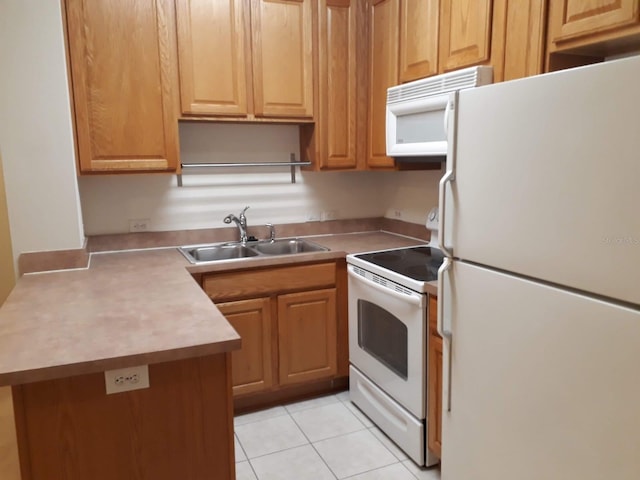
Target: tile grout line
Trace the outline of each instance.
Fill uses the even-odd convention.
[[[296,421],[293,417],[291,417],[294,422],[298,427],[301,431],[307,440],[314,451],[325,465],[329,471],[333,476],[335,479],[339,479],[337,475],[331,468],[316,448],[314,444],[310,440],[299,424]]]

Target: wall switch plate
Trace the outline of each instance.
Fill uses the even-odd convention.
[[[149,388],[150,384],[149,379],[148,365],[143,365],[139,366],[131,367],[115,370],[105,371],[106,394],[111,394],[134,390]]]
[[[144,232],[148,231],[149,226],[150,222],[150,219],[129,219],[129,232]]]

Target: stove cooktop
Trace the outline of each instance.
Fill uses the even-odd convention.
[[[420,282],[426,282],[433,281],[437,279],[438,270],[442,263],[445,255],[437,248],[426,246],[418,246],[399,249],[380,251],[354,255],[353,257]]]

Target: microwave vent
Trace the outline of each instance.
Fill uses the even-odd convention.
[[[492,83],[492,67],[488,66],[476,66],[448,73],[411,82],[401,85],[389,88],[387,95],[387,105],[430,96],[443,94],[487,84]]]

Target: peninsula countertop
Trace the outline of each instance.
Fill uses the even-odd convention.
[[[165,362],[230,351],[240,348],[240,337],[190,274],[344,258],[347,253],[408,246],[425,242],[384,232],[371,232],[310,237],[313,241],[331,248],[329,252],[268,257],[239,261],[219,262],[203,265],[190,265],[176,248],[165,248],[91,254],[90,268],[23,275],[5,303],[0,309],[0,385],[27,383],[137,365]]]

